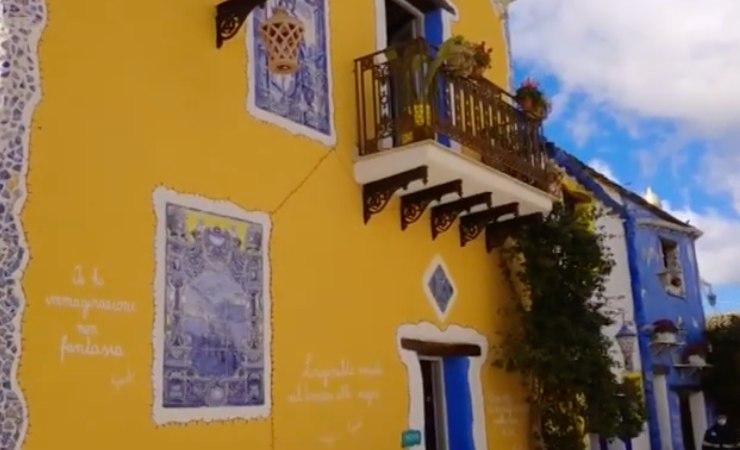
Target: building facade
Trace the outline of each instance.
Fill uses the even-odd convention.
[[[506,86],[509,75],[503,5],[473,0],[367,0],[359,1],[307,0],[199,2],[151,1],[3,0],[0,21],[1,156],[0,189],[3,241],[0,316],[0,448],[30,450],[163,448],[344,449],[355,448],[524,449],[528,445],[526,397],[518,378],[493,368],[487,352],[507,323],[496,311],[510,297],[489,232],[489,223],[549,211],[554,197],[547,192],[544,145],[539,127],[522,120],[498,86]],[[401,69],[389,45],[422,55],[454,33],[493,48],[485,79],[474,83],[441,73],[433,79],[434,93],[402,101],[405,76],[419,76],[417,67]],[[495,147],[510,150],[503,159],[492,152]]]
[[[611,273],[605,283],[605,291],[603,295],[607,303],[603,311],[613,320],[613,324],[603,329],[603,333],[611,343],[610,354],[614,363],[613,370],[618,380],[622,382],[627,378],[642,383],[642,363],[641,350],[637,344],[638,327],[635,312],[627,244],[624,229],[624,218],[611,202],[601,200],[599,196],[587,188],[588,183],[580,183],[576,177],[564,171],[563,187],[569,197],[583,207],[595,208],[600,211],[593,226],[595,230],[605,236],[604,244],[614,263]],[[588,437],[588,449],[593,450],[650,450],[650,444],[646,425],[645,430],[641,435],[627,441],[614,438],[606,438],[593,434]],[[610,191],[610,196],[616,195]]]
[[[624,227],[615,234],[624,236],[623,241],[626,245],[626,257],[633,303],[646,404],[648,411],[649,447],[645,441],[638,447],[632,442],[632,448],[647,448],[666,450],[699,450],[707,424],[708,409],[700,385],[700,373],[705,365],[706,348],[704,341],[705,321],[699,272],[694,245],[701,232],[663,210],[657,197],[646,199],[627,190],[591,169],[564,152],[556,150],[556,157],[563,167],[616,213]]]

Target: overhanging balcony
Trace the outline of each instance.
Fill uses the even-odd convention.
[[[509,94],[488,80],[454,77],[441,68],[425,86],[425,78],[435,50],[421,39],[401,47],[387,49],[355,60],[358,137],[358,155],[354,164],[354,178],[363,188],[364,214],[365,221],[383,209],[393,195],[402,197],[401,225],[403,229],[420,218],[427,207],[434,204],[431,214],[433,238],[448,229],[460,215],[461,244],[465,244],[490,226],[508,219],[519,221],[549,212],[554,197],[548,193],[547,154],[540,122],[520,111]]]

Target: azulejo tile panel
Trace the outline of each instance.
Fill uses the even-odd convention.
[[[328,146],[333,146],[336,142],[333,118],[332,84],[327,0],[268,0],[266,8],[255,8],[248,22],[247,37],[249,68],[248,110],[251,114],[260,119],[277,125],[295,134],[300,134],[319,141]],[[302,21],[305,28],[305,36],[299,51],[299,67],[296,73],[288,75],[274,75],[268,69],[268,58],[267,51],[259,36],[260,27],[271,15],[275,7],[285,8],[290,14]]]
[[[154,416],[157,423],[209,420],[248,419],[267,416],[270,410],[270,309],[268,252],[270,225],[268,214],[244,211],[232,204],[177,193],[161,188],[155,192],[154,199],[158,222],[156,247],[157,259],[154,343],[155,350],[154,375]]]
[[[2,0],[0,15],[0,96],[2,103],[0,110],[0,449],[16,450],[21,448],[28,425],[28,416],[24,397],[17,378],[17,371],[21,350],[21,319],[25,301],[21,284],[22,275],[28,259],[28,247],[26,243],[20,216],[26,194],[26,178],[28,159],[29,135],[32,115],[41,95],[37,48],[38,41],[46,21],[46,8],[43,0]]]
[[[444,320],[450,310],[457,294],[457,290],[446,266],[443,260],[439,257],[435,257],[430,264],[423,277],[423,285],[425,293],[439,318]]]

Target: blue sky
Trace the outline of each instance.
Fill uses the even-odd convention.
[[[511,38],[516,82],[527,76],[536,77],[553,101],[553,111],[546,124],[546,133],[551,140],[635,192],[643,193],[649,185],[662,198],[664,209],[704,230],[705,235],[696,243],[702,277],[712,283],[719,298],[717,308],[707,307],[707,314],[740,310],[740,41],[740,0],[713,0],[711,9],[702,2],[682,0],[518,0],[509,6]]]

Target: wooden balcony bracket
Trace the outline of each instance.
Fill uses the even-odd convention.
[[[485,235],[486,243],[486,248],[488,252],[503,245],[507,237],[511,236],[515,230],[521,227],[540,222],[545,219],[543,213],[535,213],[513,218],[505,221],[492,223],[487,226]]]
[[[367,224],[372,215],[379,213],[386,207],[393,194],[399,190],[408,188],[409,184],[415,181],[421,181],[426,185],[428,181],[428,166],[420,166],[379,180],[377,180],[363,185],[363,213],[364,223]]]
[[[463,247],[469,242],[475,239],[486,227],[489,224],[497,221],[502,217],[510,215],[518,218],[519,212],[519,205],[516,201],[484,210],[479,212],[471,213],[461,217],[459,226],[460,232],[460,242]]]
[[[453,181],[433,186],[401,197],[401,229],[404,230],[411,224],[419,220],[419,219],[432,201],[440,201],[445,195],[452,194],[457,194],[460,198],[462,195],[462,180],[458,179]]]
[[[469,211],[475,206],[484,205],[490,208],[492,201],[492,194],[488,191],[459,199],[455,201],[434,206],[431,211],[431,216],[432,238],[435,239],[440,234],[448,230],[452,225],[460,214],[464,212]]]

